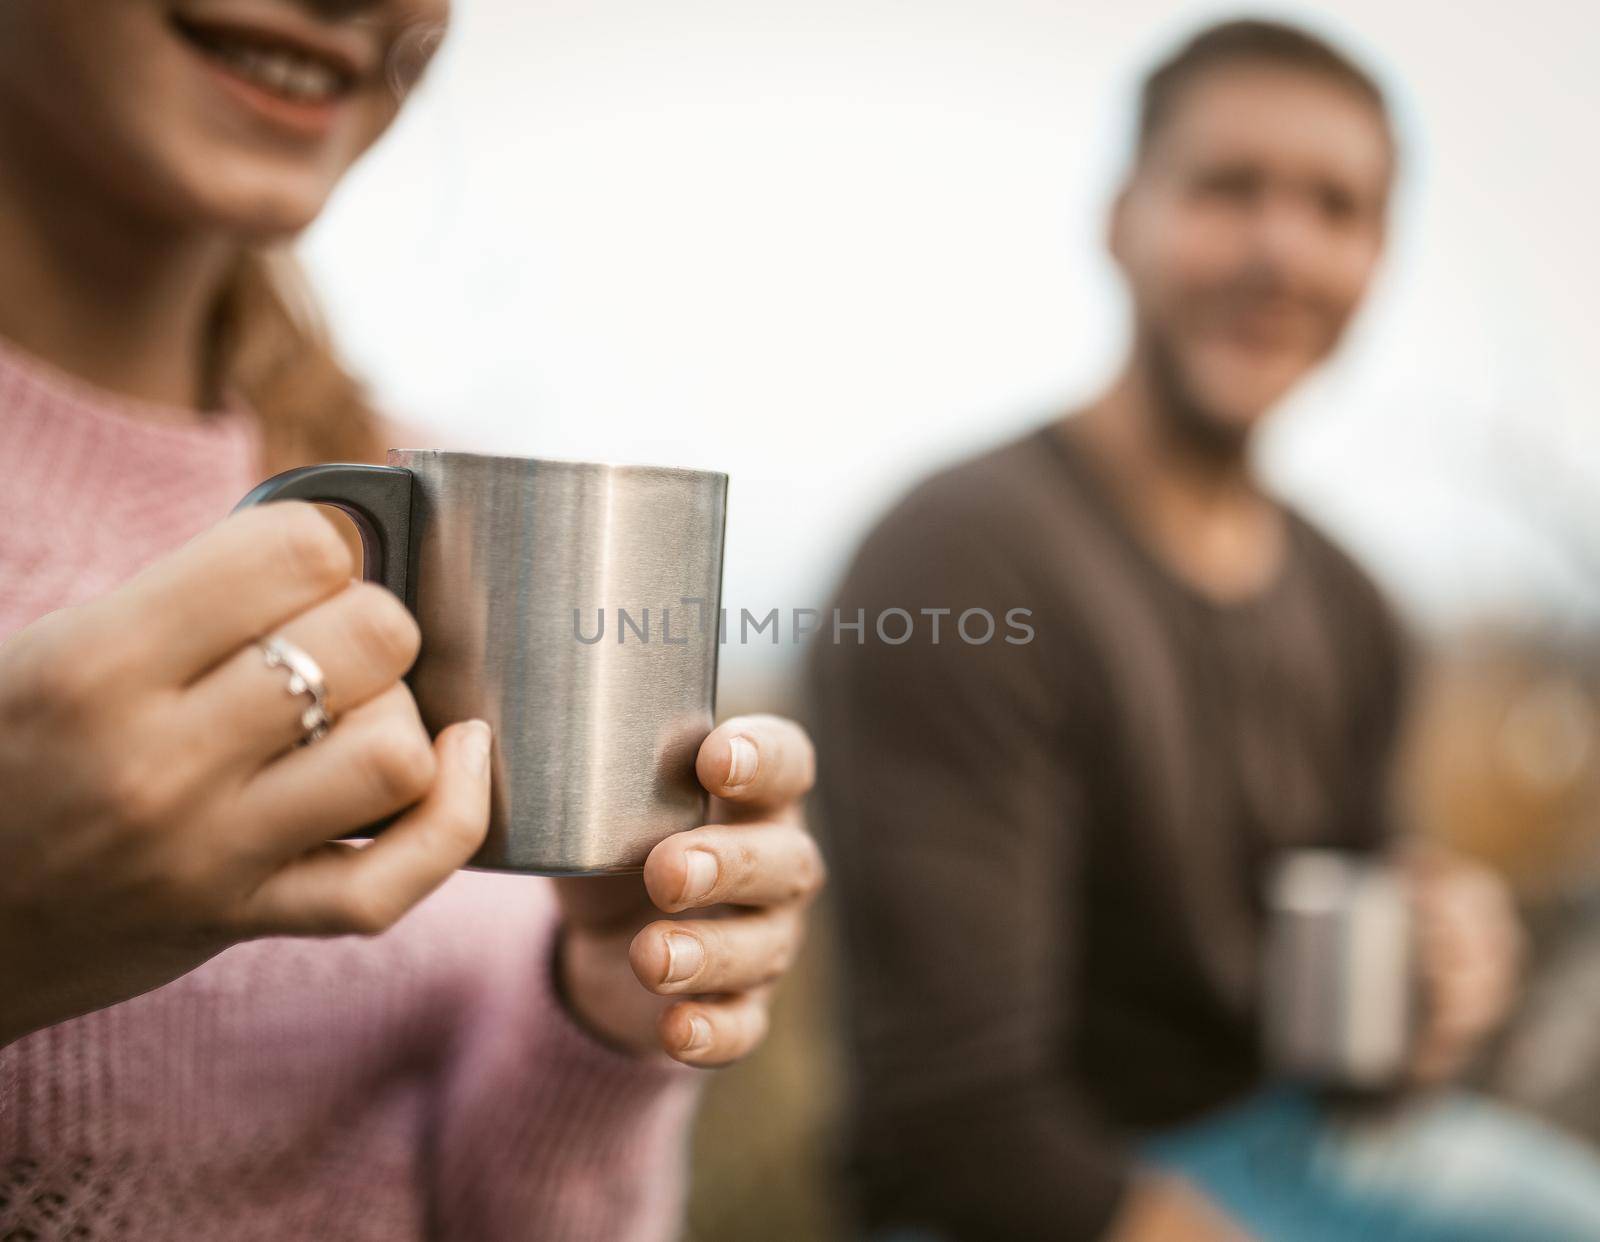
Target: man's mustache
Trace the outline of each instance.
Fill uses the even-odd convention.
[[[1209,310],[1223,314],[1266,313],[1326,318],[1335,312],[1328,299],[1277,271],[1264,268],[1254,268],[1213,286],[1203,293],[1203,303]]]

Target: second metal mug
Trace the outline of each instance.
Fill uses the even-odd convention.
[[[1325,1086],[1377,1092],[1400,1082],[1407,1068],[1419,1015],[1413,917],[1402,871],[1383,858],[1328,850],[1289,850],[1277,860],[1269,881],[1264,996],[1265,1046],[1272,1065],[1279,1073]]]
[[[724,473],[488,456],[427,450],[390,450],[387,466],[321,465],[283,473],[254,488],[239,507],[292,498],[332,505],[350,515],[362,536],[367,578],[384,583],[405,602],[418,620],[423,644],[408,680],[430,733],[462,719],[482,717],[494,728],[491,827],[473,866],[548,875],[638,871],[651,848],[666,836],[704,821],[708,804],[693,770],[696,753],[713,722],[727,483]]]

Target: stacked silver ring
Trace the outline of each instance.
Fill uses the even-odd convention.
[[[311,701],[299,717],[304,733],[300,745],[306,745],[324,738],[332,723],[326,707],[326,687],[320,665],[306,651],[285,639],[274,636],[257,642],[268,668],[283,668],[288,670],[287,691],[292,696],[306,695]]]

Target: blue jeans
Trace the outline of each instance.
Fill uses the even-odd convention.
[[[1583,1144],[1516,1112],[1462,1092],[1417,1099],[1385,1114],[1353,1114],[1326,1107],[1308,1092],[1286,1087],[1264,1091],[1235,1106],[1147,1142],[1141,1150],[1145,1163],[1186,1178],[1261,1242],[1597,1242],[1600,1238],[1600,1160]],[[937,1234],[919,1230],[889,1230],[875,1235],[874,1242],[941,1242]]]
[[[1147,1143],[1143,1155],[1152,1164],[1186,1177],[1262,1242],[1591,1242],[1600,1241],[1600,1161],[1587,1147],[1534,1120],[1479,1097],[1458,1093],[1416,1099],[1384,1114],[1339,1112],[1299,1089],[1279,1088]]]

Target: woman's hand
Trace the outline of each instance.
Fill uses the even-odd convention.
[[[747,716],[725,722],[708,736],[697,755],[697,777],[716,799],[714,823],[668,837],[649,854],[643,875],[559,880],[565,923],[559,950],[559,975],[568,1004],[585,1025],[607,1041],[641,1055],[662,1050],[680,1061],[704,1067],[723,1064],[748,1054],[765,1036],[770,985],[789,968],[802,941],[807,907],[823,885],[824,867],[815,843],[802,825],[799,803],[815,779],[812,743],[797,725],[771,716]]]
[[[388,927],[474,853],[487,829],[489,730],[478,722],[451,727],[431,743],[401,678],[418,651],[418,630],[402,604],[382,588],[352,581],[353,557],[330,523],[309,504],[279,503],[236,514],[99,601],[47,616],[0,647],[0,1042],[166,983],[235,941],[271,934],[374,934]],[[275,633],[308,652],[323,669],[334,726],[322,741],[299,749],[306,698],[288,693],[285,670],[268,667],[255,641]],[[415,803],[413,808],[365,848],[330,841]]]
[[[1505,1017],[1516,995],[1525,940],[1506,885],[1487,867],[1436,847],[1418,847],[1407,859],[1415,912],[1424,1019],[1412,1063],[1412,1079],[1425,1085],[1447,1081],[1464,1069],[1480,1045]]]

